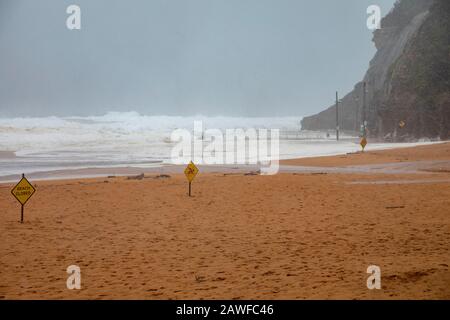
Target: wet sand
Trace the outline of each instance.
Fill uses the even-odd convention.
[[[394,163],[416,161],[445,161],[450,160],[450,143],[446,142],[442,143],[438,143],[422,146],[409,147],[386,150],[382,150],[366,152],[360,152],[337,156],[323,157],[305,158],[280,161],[283,164],[288,165],[311,166],[333,167],[338,166],[349,166],[362,165],[377,164]]]
[[[3,159],[9,159],[16,158],[16,156],[14,152],[10,151],[1,151],[0,149],[0,160]]]
[[[20,224],[20,207],[10,193],[12,184],[0,184],[0,299],[315,299],[450,299],[450,172],[445,169],[450,159],[450,143],[428,146],[322,158],[291,160],[286,163],[290,166],[304,165],[324,168],[375,164],[425,162],[416,173],[396,173],[286,172],[273,176],[246,175],[242,172],[227,174],[220,172],[200,173],[193,184],[193,197],[187,197],[187,182],[182,174],[174,173],[167,177],[158,177],[158,173],[148,173],[144,179],[138,180],[124,177],[47,181],[35,181],[37,192],[25,207],[25,224]],[[82,290],[66,289],[66,267],[74,264],[81,268]],[[381,290],[367,290],[368,265],[378,265],[382,269]]]

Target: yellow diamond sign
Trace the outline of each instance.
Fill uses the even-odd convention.
[[[19,182],[11,191],[12,194],[23,206],[35,192],[36,191],[35,189],[28,180],[24,177],[22,177],[22,178]]]
[[[189,182],[192,182],[199,171],[199,170],[192,161],[188,164],[188,165],[184,171],[185,174]]]
[[[360,144],[363,150],[364,150],[365,146],[366,148],[367,143],[367,139],[364,137],[363,139],[362,137]]]

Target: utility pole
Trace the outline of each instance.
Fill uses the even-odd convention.
[[[367,125],[366,116],[366,82],[363,82],[363,111],[362,109],[363,117],[362,116],[363,124],[363,137],[366,138],[366,123]]]
[[[336,140],[339,141],[339,118],[338,101],[338,93],[336,90]]]
[[[360,131],[360,128],[358,128],[359,120],[359,115],[360,101],[359,96],[355,96],[357,97],[354,97],[354,101],[356,106],[355,113],[354,131],[356,132],[356,133]]]

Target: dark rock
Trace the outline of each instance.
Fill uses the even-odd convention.
[[[368,135],[389,141],[412,141],[423,138],[446,140],[450,138],[450,62],[448,49],[450,45],[450,0],[401,0],[395,4],[394,9],[382,20],[381,29],[374,32],[374,41],[377,51],[362,82],[356,84],[353,91],[344,96],[339,106],[340,121],[339,126],[344,131],[359,132],[365,113],[367,122]],[[302,130],[332,130],[336,128],[336,112],[334,104],[326,110],[302,120]],[[365,110],[363,106],[363,81],[367,84]]]
[[[154,179],[162,179],[171,178],[171,176],[166,174],[160,174],[162,175],[155,176]]]
[[[127,180],[140,180],[144,179],[144,173],[141,174],[136,176],[131,176],[127,177]]]

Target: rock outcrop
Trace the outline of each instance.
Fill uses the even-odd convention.
[[[344,97],[339,105],[340,119],[339,124],[342,130],[359,131],[363,119],[367,119],[367,127],[369,136],[395,141],[416,140],[421,138],[442,139],[450,139],[450,0],[401,0],[396,3],[394,8],[381,22],[381,29],[374,32],[374,41],[377,51],[363,80],[354,86],[354,90]],[[336,125],[335,106],[331,106],[326,110],[316,115],[302,119],[302,130],[325,130],[334,129]],[[363,82],[366,82],[366,103],[363,109]]]

